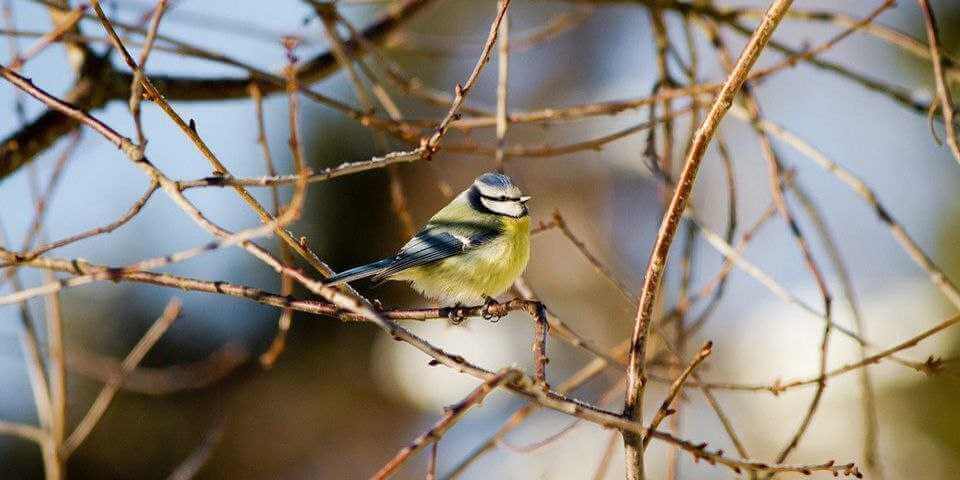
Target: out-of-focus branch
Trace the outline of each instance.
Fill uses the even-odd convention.
[[[460,402],[446,409],[444,416],[430,429],[415,439],[409,446],[402,449],[376,473],[370,478],[374,480],[384,480],[390,477],[413,455],[427,446],[439,441],[445,433],[449,429],[473,407],[479,405],[489,393],[505,384],[516,380],[522,374],[517,370],[508,368],[501,371],[483,383],[470,393]]]
[[[10,175],[78,126],[76,121],[51,108],[21,129],[0,140],[0,180]],[[76,83],[63,98],[84,111],[98,109],[115,100],[127,101],[130,97],[134,73],[116,71],[107,59],[86,54]],[[249,84],[260,80],[255,76],[244,78],[190,78],[158,75],[150,78],[167,100],[182,101],[222,101],[249,96]],[[362,35],[370,42],[383,43],[433,0],[404,0],[391,6],[383,16],[364,30]],[[296,75],[302,84],[313,84],[328,77],[340,68],[332,52],[324,52],[301,65]],[[261,82],[264,95],[284,91],[285,85],[274,82]],[[344,45],[354,56],[365,53],[362,43],[351,40]],[[69,9],[51,2],[46,4],[50,9],[70,13]],[[83,43],[75,43],[86,49]]]
[[[680,374],[674,381],[667,396],[662,402],[653,419],[650,424],[650,429],[656,429],[665,418],[673,413],[670,407],[673,402],[680,393],[687,379],[697,366],[705,360],[712,352],[712,342],[708,342],[704,344],[690,363]],[[643,449],[650,443],[650,437],[643,438]]]
[[[928,0],[917,0],[923,15],[925,27],[928,39],[930,55],[932,61],[937,93],[943,115],[947,142],[956,160],[960,163],[960,144],[958,140],[954,120],[956,115],[953,100],[945,71],[944,59],[942,55],[938,28],[934,14]]]
[[[147,353],[178,317],[181,311],[181,302],[174,297],[169,303],[161,315],[131,350],[122,363],[120,375],[116,377],[112,377],[103,387],[93,403],[81,421],[64,443],[62,456],[67,457],[87,438],[108,408],[113,398],[122,385],[125,375],[136,368]]]
[[[67,368],[74,373],[95,379],[105,384],[111,382],[113,378],[123,376],[122,389],[146,395],[166,395],[205,388],[224,378],[251,358],[251,354],[246,347],[233,343],[227,343],[204,358],[194,362],[163,367],[139,367],[122,374],[122,361],[80,350],[72,349],[66,351]]]

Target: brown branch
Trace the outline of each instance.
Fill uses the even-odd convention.
[[[142,272],[129,272],[117,278],[127,280],[166,283],[182,288],[200,287],[214,293],[232,294],[253,299],[258,298],[265,303],[277,306],[287,306],[312,313],[339,317],[343,307],[308,301],[292,301],[286,297],[271,296],[257,289],[233,286],[225,282],[204,282],[194,281],[178,283],[182,280],[171,276]],[[648,431],[643,426],[625,419],[620,416],[564,397],[552,392],[544,393],[533,380],[524,377],[507,387],[533,400],[542,406],[582,418],[587,421],[612,428],[640,433]],[[663,432],[649,432],[653,437],[679,446],[696,457],[720,463],[734,469],[757,471],[793,471],[798,472],[823,470],[854,474],[855,470],[852,464],[838,465],[831,463],[815,465],[771,465],[755,462],[734,460],[706,450],[704,446],[684,441]],[[491,373],[469,363],[464,359],[449,354],[432,346],[395,324],[387,323],[383,328],[390,328],[394,335],[431,356],[440,364],[483,379],[488,379]],[[452,314],[459,315],[480,315],[487,306],[480,306],[455,309],[430,309],[385,311],[380,314],[373,313],[368,310],[342,317],[355,319],[360,316],[370,321],[373,314],[379,319],[408,319],[445,318]],[[85,264],[75,261],[64,261],[56,265],[45,259],[35,259],[31,264],[52,266],[70,272],[78,265],[83,270]],[[606,361],[598,358],[594,362],[604,366]],[[354,304],[354,308],[363,309]]]
[[[701,347],[697,354],[690,363],[680,374],[674,381],[670,388],[668,395],[665,397],[650,423],[650,429],[655,430],[664,419],[674,412],[669,408],[673,402],[680,393],[687,379],[697,366],[705,360],[712,352],[713,342],[708,342]],[[650,437],[644,437],[642,444],[642,449],[645,449],[650,442]]]
[[[225,425],[225,420],[222,414],[215,421],[214,425],[209,429],[203,437],[200,443],[183,462],[180,463],[177,467],[167,478],[167,480],[190,480],[196,477],[201,470],[207,463],[212,455],[214,450],[219,444],[223,436]]]
[[[45,253],[64,246],[89,238],[112,232],[127,223],[139,213],[158,188],[157,182],[151,182],[146,191],[120,218],[106,225],[94,228],[66,238],[38,246],[38,247],[30,251],[19,254],[16,263],[0,262],[0,266],[8,266],[34,259]]]
[[[956,160],[960,163],[960,147],[954,123],[956,114],[950,89],[944,69],[944,61],[942,57],[938,28],[934,14],[928,0],[916,0],[923,14],[924,22],[929,44],[930,55],[933,66],[937,95],[940,101],[940,105],[943,115],[947,142]]]
[[[495,169],[500,172],[504,172],[504,166],[506,142],[506,137],[509,126],[507,115],[508,111],[509,85],[510,41],[509,42],[510,24],[509,15],[505,15],[500,27],[497,55],[498,68],[496,126],[496,134],[497,146],[494,158]]]
[[[863,180],[831,159],[807,142],[778,125],[766,119],[757,124],[766,131],[783,141],[833,175],[845,184],[872,207],[879,220],[887,226],[894,238],[911,259],[925,272],[930,280],[955,307],[960,308],[960,290],[941,268],[937,266],[908,233],[902,225],[895,220],[890,212],[879,200],[876,195]],[[748,118],[748,113],[736,107],[731,112],[735,117]]]
[[[799,185],[794,184],[792,191],[814,225],[841,284],[842,292],[854,322],[854,326],[858,334],[865,337],[866,326],[861,314],[856,292],[843,256],[819,207]],[[875,395],[869,369],[861,369],[859,376],[864,420],[864,461],[871,474],[882,480],[884,476],[878,457],[878,441],[877,437],[878,421]],[[867,346],[859,345],[860,360],[866,359],[867,354]]]
[[[78,123],[74,117],[65,116],[54,108],[42,114],[26,126],[0,140],[0,179],[7,177],[52,145],[61,137],[77,128]],[[85,54],[80,77],[65,98],[69,103],[75,103],[80,110],[90,110],[104,107],[110,100],[126,100],[130,98],[133,74],[115,71],[108,60]],[[179,101],[192,100],[217,101],[247,97],[249,84],[263,77],[251,74],[251,78],[189,78],[158,75],[151,78],[166,99]],[[386,13],[361,33],[371,44],[382,43],[431,2],[431,0],[403,0],[390,8]],[[297,75],[300,83],[311,84],[324,79],[336,72],[339,66],[329,50],[300,65]],[[264,95],[285,90],[283,82],[268,82],[263,85]],[[348,49],[360,53],[367,51],[358,42],[347,42]],[[51,8],[66,14],[69,10],[53,3],[44,3]],[[65,38],[73,41],[69,34]]]
[[[131,350],[122,363],[120,376],[111,378],[103,387],[89,409],[80,422],[64,443],[62,454],[65,458],[70,456],[83,442],[95,427],[106,411],[115,395],[123,383],[124,376],[136,368],[148,352],[179,316],[181,311],[181,302],[175,298],[169,302],[161,315]]]
[[[44,443],[48,442],[47,438],[48,436],[47,432],[39,428],[29,425],[4,421],[0,421],[0,435],[6,435],[19,437],[42,445]]]
[[[167,0],[158,0],[150,19],[149,26],[143,49],[141,51],[138,62],[140,69],[135,70],[130,88],[129,107],[134,120],[139,145],[146,145],[146,138],[142,130],[141,117],[141,102],[143,95],[143,69],[153,49],[159,27],[159,24],[167,7]]]
[[[813,466],[773,466],[736,461],[707,450],[703,446],[684,441],[663,432],[649,431],[639,424],[610,412],[544,391],[533,381],[524,376],[509,385],[510,389],[536,401],[543,405],[592,422],[642,435],[649,435],[678,445],[698,458],[721,463],[735,469],[752,469],[782,471],[801,471],[805,469],[824,469],[840,472],[853,472],[854,467],[850,465],[838,466],[831,463]],[[375,311],[361,299],[329,288],[295,270],[287,269],[269,254],[253,243],[247,242],[242,244],[244,248],[279,272],[290,274],[311,291],[324,298],[338,308],[348,310],[372,322],[393,336],[428,354],[443,365],[485,380],[489,379],[493,374],[458,357],[449,354],[433,346]],[[210,222],[184,198],[175,184],[155,168],[144,156],[140,149],[105,125],[98,124],[103,126],[99,131],[123,150],[132,162],[158,181],[164,189],[194,221],[218,237],[228,238],[231,234]],[[68,113],[74,114],[85,122],[97,126],[96,120],[52,99],[49,95],[12,75],[6,70],[0,70],[7,77],[49,105],[55,105]],[[294,198],[299,197],[303,190],[302,181]],[[305,179],[305,174],[301,171],[301,178]],[[298,210],[292,207],[288,210]]]
[[[21,54],[16,55],[10,65],[11,69],[18,71],[22,68],[24,64],[54,43],[58,42],[68,31],[72,30],[77,23],[82,17],[88,7],[85,5],[80,5],[68,13],[56,24],[54,28],[40,37],[34,43]]]
[[[125,62],[132,71],[140,75],[140,82],[149,98],[159,106],[194,144],[211,165],[215,175],[224,175],[229,174],[228,169],[216,156],[199,135],[195,129],[181,118],[147,76],[125,48],[110,21],[105,15],[100,7],[99,0],[93,0],[92,4],[96,13],[116,48],[120,51]],[[276,234],[288,245],[323,275],[329,275],[334,272],[318,258],[319,257],[305,246],[305,242],[300,242],[279,223],[276,227]],[[244,187],[233,187],[240,198],[251,207],[265,225],[276,221],[263,207]],[[299,88],[287,81],[288,88],[295,92]]]
[[[383,480],[390,477],[413,455],[425,447],[440,440],[445,433],[450,428],[473,407],[479,405],[489,393],[502,386],[519,378],[521,373],[516,370],[508,368],[500,371],[475,389],[460,402],[446,409],[446,413],[431,429],[419,436],[408,446],[402,449],[376,473],[372,476],[370,480]]]
[[[549,359],[546,353],[546,346],[549,327],[547,319],[546,309],[542,303],[538,302],[528,303],[527,311],[533,317],[535,325],[535,331],[532,349],[535,357],[536,372],[535,376],[536,382],[542,385],[545,390],[549,388],[546,378],[546,367]]]
[[[482,48],[481,55],[467,79],[462,85],[458,83],[455,88],[455,97],[446,115],[436,128],[432,136],[423,142],[423,146],[431,155],[437,151],[440,142],[450,126],[451,122],[457,119],[460,110],[468,94],[478,80],[482,70],[489,61],[491,51],[496,43],[501,24],[511,0],[498,0],[497,13],[490,27],[487,39]]]
[[[250,84],[250,92],[255,108],[255,112],[258,135],[258,140],[266,165],[267,174],[271,176],[277,175],[267,138],[263,110],[263,96],[258,84]],[[271,368],[286,345],[286,337],[292,321],[293,309],[284,308],[278,320],[277,332],[266,351],[260,355],[259,360],[264,368]],[[284,263],[288,266],[293,266],[294,259],[288,246],[284,241],[277,239]],[[271,186],[271,197],[274,217],[280,214],[281,205],[278,186]],[[293,280],[285,275],[281,275],[281,295],[288,296],[293,293]]]
[[[237,343],[227,343],[204,358],[195,362],[161,367],[138,367],[123,375],[121,389],[142,394],[160,396],[205,388],[223,379],[250,359],[251,355],[247,348]],[[105,384],[122,375],[122,361],[79,350],[69,349],[66,353],[68,369],[73,373],[95,379]]]
[[[64,468],[64,457],[59,453],[65,439],[68,417],[68,403],[66,365],[64,346],[64,332],[62,306],[59,295],[54,293],[47,296],[45,303],[45,308],[47,345],[49,360],[49,384],[51,400],[51,416],[50,441],[54,450],[54,460],[57,464],[50,475],[62,475]],[[44,274],[44,279],[50,282],[54,277],[54,273],[47,270]],[[49,464],[45,469],[51,469]]]
[[[731,74],[727,79],[697,133],[687,155],[681,175],[667,211],[661,224],[645,277],[632,340],[628,372],[628,385],[623,415],[631,419],[642,419],[642,398],[645,385],[645,358],[647,337],[649,333],[653,308],[671,244],[692,190],[699,166],[708,144],[721,119],[729,108],[735,95],[778,24],[791,5],[792,0],[776,0],[768,10],[767,14],[754,33]],[[626,452],[628,478],[634,480],[643,478],[643,456],[641,446],[642,436],[626,434],[624,438]]]
[[[45,475],[48,480],[57,480],[61,475],[61,462],[56,450],[56,446],[52,434],[55,414],[49,385],[47,379],[40,344],[29,307],[26,302],[16,302],[18,306],[18,311],[20,323],[19,339],[24,352],[24,359],[35,408],[40,428],[45,434],[43,438],[44,442],[39,444],[43,458]],[[18,274],[15,270],[10,277],[11,282],[14,292],[22,291],[23,287]],[[6,239],[0,227],[0,241],[6,244]]]

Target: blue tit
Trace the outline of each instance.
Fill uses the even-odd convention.
[[[529,259],[530,225],[526,203],[531,197],[524,195],[508,176],[497,173],[485,173],[477,178],[471,185],[431,218],[427,224],[393,256],[373,263],[346,270],[327,279],[325,284],[334,285],[369,277],[376,281],[388,280],[407,281],[421,294],[444,305],[477,304],[491,299],[506,291],[525,269]]]

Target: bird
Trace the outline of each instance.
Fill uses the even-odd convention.
[[[530,254],[530,221],[526,204],[532,198],[523,194],[510,177],[500,173],[488,172],[477,177],[473,183],[439,211],[393,256],[335,274],[325,280],[324,285],[332,286],[367,278],[379,283],[386,280],[406,281],[422,295],[443,305],[455,306],[496,303],[495,298],[507,290],[526,268]]]

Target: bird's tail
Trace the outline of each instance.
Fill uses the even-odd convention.
[[[393,258],[386,259],[353,268],[347,270],[333,275],[324,280],[324,285],[331,286],[341,284],[368,277],[375,275],[383,271],[393,263]]]

